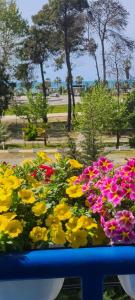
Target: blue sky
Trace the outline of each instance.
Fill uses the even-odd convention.
[[[80,59],[74,59],[73,62],[73,74],[75,78],[78,74],[83,76],[85,80],[94,80],[96,77],[96,73],[93,61],[93,59],[86,55],[83,57],[78,58]],[[44,4],[47,3],[47,0],[16,0],[18,7],[22,13],[23,17],[30,21],[31,19],[31,15],[34,15],[37,11],[41,9]],[[135,0],[120,0],[121,3],[126,7],[130,14],[128,27],[127,30],[127,35],[134,40],[135,36],[134,32],[135,30]],[[64,80],[66,76],[66,69],[64,66],[63,70],[58,71],[54,71],[54,67],[52,62],[49,67],[46,68],[46,77],[50,77],[53,81],[57,76],[59,76]],[[37,74],[37,79],[40,80],[39,73],[37,69],[36,76]],[[133,67],[132,74],[135,78],[135,70]],[[100,56],[100,52],[99,55],[99,66],[101,63]]]

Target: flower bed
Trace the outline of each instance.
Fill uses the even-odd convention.
[[[0,164],[0,252],[23,251],[31,249],[44,249],[52,247],[56,245],[75,248],[111,244],[132,244],[135,240],[135,234],[134,227],[135,219],[134,215],[135,207],[134,203],[135,199],[135,159],[130,160],[123,166],[115,169],[112,162],[103,157],[87,168],[77,161],[72,159],[62,157],[58,153],[53,162],[45,153],[39,152],[36,159],[32,161],[24,161],[22,166],[14,166],[4,163]]]

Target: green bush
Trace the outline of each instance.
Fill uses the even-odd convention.
[[[28,126],[24,128],[24,136],[25,140],[30,141],[32,141],[36,139],[38,134],[37,129],[37,127],[33,124],[29,123],[31,124],[26,125]]]
[[[131,148],[135,148],[135,136],[131,136],[133,137],[129,138],[129,145]]]

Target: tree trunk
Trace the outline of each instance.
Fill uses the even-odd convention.
[[[44,74],[43,67],[43,63],[40,63],[40,67],[42,80],[42,84],[44,99],[46,100],[47,95],[46,92],[46,88]]]
[[[73,116],[75,119],[75,105],[76,107],[75,103],[75,99],[73,87],[73,80],[71,68],[71,63],[70,65],[70,85],[72,98],[73,108]]]
[[[119,149],[120,143],[120,136],[121,138],[120,133],[118,128],[117,131],[116,135],[117,135],[116,149]]]
[[[101,40],[102,55],[103,69],[103,82],[106,83],[106,64],[105,53],[104,40]]]
[[[44,96],[45,112],[45,116],[44,114],[43,121],[44,127],[46,128],[46,123],[47,125],[48,120],[46,112],[47,101],[46,97],[47,98],[46,88],[44,74],[43,67],[43,63],[40,63],[40,67],[42,80],[43,96]],[[46,147],[47,143],[47,139],[46,130],[47,129],[45,129],[44,136],[44,144]]]
[[[71,130],[72,115],[72,103],[71,94],[70,85],[69,74],[67,77],[67,84],[68,98],[68,110],[67,125],[67,129],[69,133]]]
[[[120,99],[120,89],[119,74],[119,69],[117,63],[117,61],[115,61],[116,71],[116,80],[117,88],[116,86],[117,91],[117,95],[118,107],[118,113],[119,111],[120,101],[119,97]],[[117,128],[116,136],[117,135],[116,149],[118,149],[120,145],[120,137],[121,137],[119,128]]]
[[[68,47],[68,38],[67,25],[68,27],[67,23],[67,19],[66,10],[65,13],[65,30],[64,35],[65,33],[64,38],[64,44],[66,59],[66,63],[68,72],[66,73],[68,73],[67,78],[67,82],[68,98],[68,111],[67,124],[67,128],[70,133],[71,129],[72,115],[72,101],[71,92],[72,76],[71,68],[70,57],[70,53]]]
[[[98,66],[97,57],[95,53],[94,56],[94,57],[96,68],[98,80],[100,83],[100,75]]]

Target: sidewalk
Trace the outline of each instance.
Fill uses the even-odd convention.
[[[23,119],[26,120],[26,117],[25,116],[19,117],[18,117],[15,115],[6,115],[2,117],[2,121],[7,122],[5,121],[9,122],[18,121],[22,121]],[[48,114],[48,119],[54,118],[58,119],[57,118],[59,119],[68,117],[67,116],[67,113],[51,113],[53,114]]]

